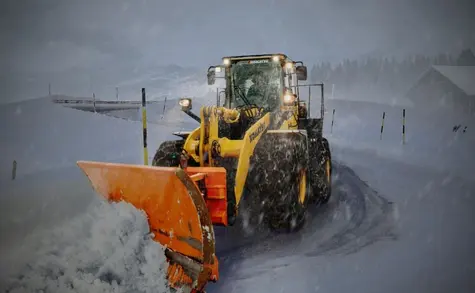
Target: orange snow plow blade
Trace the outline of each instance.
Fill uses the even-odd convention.
[[[100,162],[81,161],[76,162],[89,179],[95,191],[110,201],[116,202],[123,201],[127,202],[146,213],[150,229],[154,234],[154,240],[166,247],[165,254],[169,262],[168,279],[170,286],[177,289],[183,286],[189,286],[197,292],[201,292],[208,281],[218,281],[218,263],[215,253],[215,244],[212,218],[218,224],[227,224],[226,212],[226,172],[224,168],[189,168],[185,170],[177,167],[158,167]],[[210,197],[205,199],[198,186],[206,188],[206,193]]]

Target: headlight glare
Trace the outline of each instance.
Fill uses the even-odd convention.
[[[294,94],[290,92],[288,92],[284,94],[283,99],[284,105],[292,105],[295,101],[296,98]]]
[[[183,111],[190,110],[192,106],[191,99],[189,98],[181,98],[179,101],[179,105],[180,105]]]

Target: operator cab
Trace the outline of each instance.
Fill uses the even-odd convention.
[[[264,55],[254,55],[223,57],[223,65],[215,66],[211,66],[208,70],[208,85],[214,84],[216,78],[225,78],[226,85],[224,107],[229,108],[239,108],[248,106],[252,106],[261,108],[266,112],[271,112],[279,110],[281,106],[285,106],[296,105],[297,101],[296,91],[298,84],[298,80],[307,80],[307,68],[300,62],[295,62],[283,54],[266,54]],[[224,76],[217,77],[215,73],[221,73],[224,72]],[[297,66],[298,63],[302,64]]]

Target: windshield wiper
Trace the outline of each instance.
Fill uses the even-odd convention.
[[[247,115],[250,116],[251,116],[252,112],[250,112],[250,107],[251,109],[252,105],[244,94],[242,90],[239,86],[236,85],[235,80],[235,75],[234,73],[231,77],[232,82],[235,92],[239,92],[238,93],[240,97],[244,102],[249,109],[247,110],[245,110]]]

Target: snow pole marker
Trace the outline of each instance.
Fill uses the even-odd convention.
[[[334,122],[335,109],[333,109],[332,114],[331,130],[331,133],[332,135]]]
[[[405,144],[405,109],[403,109],[402,114],[402,143]]]
[[[163,119],[165,112],[166,108],[167,96],[165,96],[164,101],[163,109],[161,119]]]
[[[382,140],[383,132],[384,128],[385,112],[383,112],[382,116],[382,120],[380,132],[380,140]]]
[[[96,100],[95,93],[93,93],[93,107],[94,113],[98,113],[96,111]]]
[[[143,139],[143,153],[144,165],[148,165],[148,158],[147,139],[147,126],[146,107],[146,97],[145,88],[142,88],[142,119]]]
[[[15,180],[16,178],[17,167],[17,163],[16,160],[13,160],[12,173],[12,180]]]

